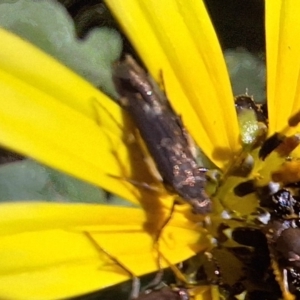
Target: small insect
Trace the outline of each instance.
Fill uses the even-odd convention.
[[[178,115],[176,115],[165,96],[149,78],[145,71],[134,61],[132,57],[127,56],[125,60],[116,65],[114,72],[114,80],[118,91],[122,98],[120,104],[128,111],[135,122],[140,133],[147,146],[150,153],[162,178],[164,183],[174,191],[193,207],[193,211],[198,214],[205,214],[211,211],[211,200],[204,190],[206,184],[205,169],[199,167],[193,154],[188,139],[188,135]]]
[[[240,95],[235,97],[235,106],[238,118],[241,131],[241,142],[246,146],[248,150],[256,148],[260,146],[265,141],[267,134],[267,130],[268,122],[266,113],[264,109],[264,104],[257,104],[252,97],[246,94],[244,95]]]
[[[250,152],[261,145],[262,145],[266,138],[267,134],[267,119],[262,107],[255,103],[253,97],[248,96],[247,94],[243,94],[235,97],[235,107],[238,119],[239,126],[240,130],[240,140],[242,147],[242,151],[236,155],[234,160],[229,167],[225,173],[225,177],[230,176],[244,177],[248,177],[251,173],[253,169],[254,165],[254,159]]]
[[[257,119],[257,121],[267,124],[267,114],[265,108],[265,104],[262,105],[255,103],[254,99],[246,94],[244,95],[240,95],[235,97],[235,107],[238,114],[242,112],[244,110],[252,110],[255,112]]]

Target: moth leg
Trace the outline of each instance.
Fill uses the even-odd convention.
[[[138,130],[136,129],[134,133],[135,140],[136,140],[141,150],[142,156],[143,154],[143,159],[148,168],[148,169],[151,174],[157,181],[162,182],[163,182],[163,180],[160,174],[152,157],[149,152],[145,143]]]
[[[102,103],[95,98],[93,98],[92,101],[92,103],[96,113],[96,120],[98,125],[101,125],[101,120],[99,111],[102,110],[107,114],[119,129],[123,130],[122,126],[116,119]]]
[[[93,106],[95,110],[96,117],[96,121],[99,126],[101,126],[102,122],[101,121],[101,117],[100,110],[104,111],[109,117],[117,128],[124,133],[125,142],[129,144],[136,142],[135,138],[134,133],[128,130],[125,130],[124,126],[118,122],[114,115],[104,106],[101,102],[94,98],[92,102]],[[124,103],[128,100],[121,98],[118,100],[123,103],[124,101]]]
[[[185,283],[183,284],[188,284],[188,282],[185,277],[184,275],[177,266],[171,263],[164,254],[160,251],[159,240],[162,234],[163,230],[171,220],[175,209],[175,206],[179,204],[174,200],[169,214],[162,225],[157,234],[155,239],[154,246],[156,248],[158,255],[158,266],[162,273],[160,274],[163,275],[162,263],[162,259],[163,260],[167,263],[169,267],[173,272],[175,274],[176,278],[180,280],[180,282]]]
[[[132,280],[132,287],[131,292],[129,298],[130,299],[137,299],[139,296],[140,292],[140,288],[141,284],[139,278],[135,277],[133,277]]]
[[[132,287],[129,299],[136,299],[139,297],[140,291],[140,281],[138,277],[133,273],[121,262],[114,256],[109,253],[109,252],[99,245],[89,232],[85,231],[84,232],[84,233],[87,237],[94,245],[99,251],[104,253],[113,261],[125,271],[126,271],[131,278],[132,280]]]
[[[283,269],[282,274],[282,284],[281,289],[282,287],[282,293],[284,297],[284,299],[290,300],[294,300],[297,298],[292,294],[290,293],[289,288],[288,281],[287,270],[285,269]]]
[[[162,252],[157,249],[158,251],[159,256],[161,260],[163,259],[168,265],[168,266],[172,271],[176,277],[181,283],[185,285],[189,285],[189,283],[186,277],[178,267],[170,262],[167,258]]]
[[[172,218],[173,212],[174,214],[175,206],[179,204],[178,203],[176,200],[174,200],[168,216],[167,217],[164,221],[157,234],[156,235],[155,240],[155,244],[158,245],[159,243],[159,239],[161,236],[163,229],[165,228]]]
[[[160,187],[154,186],[150,184],[143,182],[142,182],[132,179],[124,177],[118,176],[111,174],[107,173],[106,175],[113,178],[121,180],[126,181],[129,183],[130,183],[135,186],[140,187],[149,191],[151,191],[157,193],[162,193],[163,191]]]
[[[164,272],[162,269],[158,271],[155,276],[154,279],[143,288],[143,291],[150,290],[148,289],[153,289],[157,287],[164,282],[162,281]]]

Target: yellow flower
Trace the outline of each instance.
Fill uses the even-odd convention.
[[[121,108],[82,79],[36,48],[8,32],[1,29],[0,68],[1,109],[0,144],[4,146],[115,193],[139,205],[143,209],[112,207],[101,205],[29,203],[0,204],[0,299],[48,299],[68,297],[93,291],[130,278],[129,274],[104,252],[116,258],[136,276],[157,270],[157,252],[153,245],[153,238],[168,215],[174,197],[164,192],[157,195],[110,176],[109,174],[145,182],[154,182],[143,160],[143,154],[129,139],[135,128]],[[132,0],[126,1],[106,0],[107,4],[113,12],[154,78],[159,82],[162,73],[166,92],[173,106],[197,143],[211,160],[222,170],[231,163],[240,149],[239,130],[226,68],[216,36],[202,1],[148,1]],[[266,5],[266,26],[268,74],[268,105],[270,120],[269,135],[285,127],[288,116],[299,110],[298,78],[300,61],[298,53],[300,49],[298,20],[300,5],[293,1],[267,0]],[[188,206],[184,205],[175,209],[170,223],[164,228],[160,241],[160,250],[172,265],[183,260],[206,248],[209,244],[199,223],[202,217],[193,216]]]

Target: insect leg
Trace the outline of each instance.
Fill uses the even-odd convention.
[[[118,265],[125,271],[129,274],[132,279],[132,287],[129,300],[130,299],[137,299],[139,295],[140,289],[140,281],[138,277],[134,274],[123,264],[117,258],[113,256],[107,251],[99,245],[89,232],[87,232],[85,231],[84,233],[90,241],[94,244],[95,248],[104,253],[113,261]]]

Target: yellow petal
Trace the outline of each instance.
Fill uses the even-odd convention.
[[[2,46],[0,50],[0,68],[4,71],[34,87],[60,101],[88,117],[95,119],[95,109],[91,104],[92,99],[100,99],[110,112],[111,108],[116,115],[116,120],[120,121],[121,117],[120,113],[116,113],[114,106],[105,95],[101,93],[90,84],[79,76],[50,56],[33,45],[10,32],[0,27],[0,33]]]
[[[129,139],[132,134],[131,123],[121,109],[107,97],[81,78],[38,49],[14,35],[1,29],[0,33],[2,44],[0,51],[0,81],[1,97],[0,104],[1,108],[0,113],[1,126],[0,131],[0,141],[1,145],[36,159],[45,164],[102,187],[125,198],[136,202],[140,192],[137,188],[119,179],[114,179],[107,174],[128,178],[132,177],[138,181],[149,182],[151,178],[143,161],[144,157],[135,142],[130,143]],[[125,122],[128,129],[122,127]]]
[[[267,65],[267,86],[268,90],[267,94],[268,104],[270,134],[281,130],[286,126],[288,118],[294,113],[300,109],[300,44],[299,36],[300,34],[299,17],[300,11],[300,2],[291,0],[282,1],[278,0],[266,0],[266,14],[265,18],[266,26]]]
[[[137,276],[157,270],[157,254],[153,246],[153,239],[150,234],[145,231],[144,225],[147,220],[144,212],[140,209],[115,207],[98,205],[74,204],[22,203],[0,204],[0,299],[53,299],[70,297],[94,291],[130,278],[128,272],[114,261],[111,256],[118,259],[127,269]],[[183,211],[179,210],[173,214],[174,219],[165,229],[161,238],[161,250],[171,263],[176,263],[189,257],[207,246],[207,241],[200,233],[204,231],[193,222],[187,220]]]
[[[157,81],[161,81],[162,76],[166,92],[177,113],[182,116],[183,120],[196,142],[215,163],[221,167],[234,151],[238,150],[238,127],[228,75],[220,47],[214,30],[202,1],[144,1],[133,0],[127,1],[107,0],[106,2],[118,20],[151,73]]]

